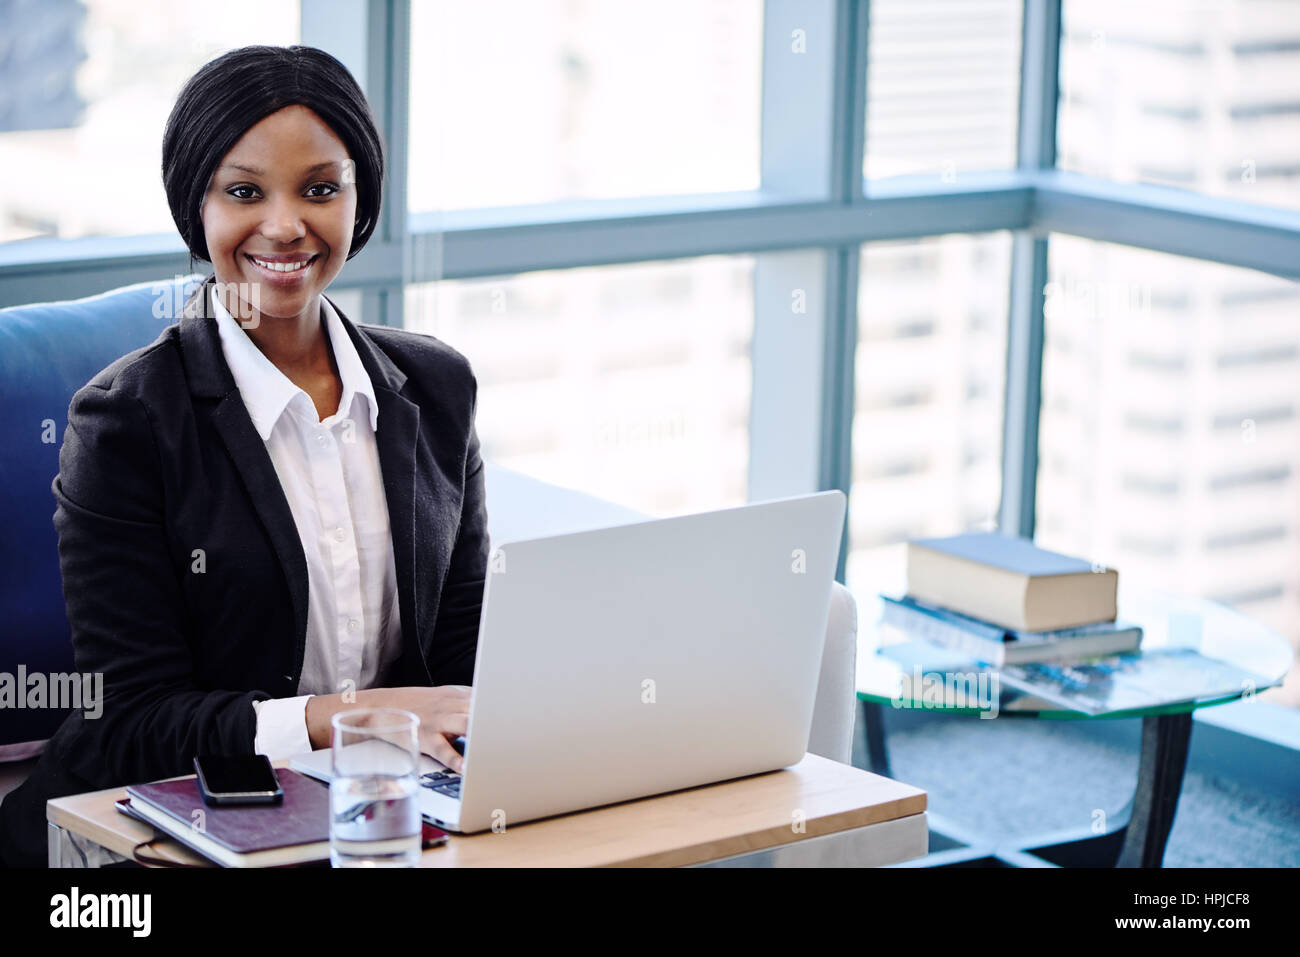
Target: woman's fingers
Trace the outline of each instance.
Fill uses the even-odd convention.
[[[458,773],[463,769],[463,758],[452,745],[450,739],[467,734],[468,714],[459,712],[441,712],[428,716],[428,721],[421,719],[421,737],[426,738],[432,750],[428,752]]]
[[[423,750],[455,772],[460,773],[463,769],[463,758],[455,750],[445,736],[436,732],[427,733],[421,732]]]
[[[423,751],[458,773],[463,770],[463,758],[451,744],[449,739],[467,734],[471,691],[471,686],[450,685],[431,688],[414,687],[401,689],[392,704],[415,713],[420,721],[420,746]]]

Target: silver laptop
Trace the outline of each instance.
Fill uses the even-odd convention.
[[[803,758],[808,741],[846,504],[842,491],[830,491],[720,510],[502,544],[491,554],[480,627],[463,777],[425,755],[420,804],[425,818],[448,830],[469,833],[791,766]],[[324,780],[331,774],[327,749],[292,758],[291,768]]]

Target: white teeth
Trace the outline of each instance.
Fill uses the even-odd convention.
[[[292,272],[300,270],[309,264],[312,260],[295,263],[276,263],[264,261],[250,256],[258,265],[271,271],[284,272]]]

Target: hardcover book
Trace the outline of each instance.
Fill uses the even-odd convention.
[[[1040,548],[1026,539],[994,533],[972,533],[950,537],[914,540],[907,544],[907,593],[916,599],[1009,629],[1034,632],[1062,629],[1115,620],[1118,574],[1115,570]]]

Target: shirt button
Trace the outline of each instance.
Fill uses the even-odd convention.
[[[317,439],[318,443],[321,447],[325,447],[328,443],[328,439],[326,433],[322,431],[317,433]]]
[[[345,531],[341,526],[334,529],[334,537],[336,541],[342,543],[345,538]]]
[[[359,624],[358,620],[354,618],[350,618],[348,622],[348,629],[351,633],[357,631]]]

